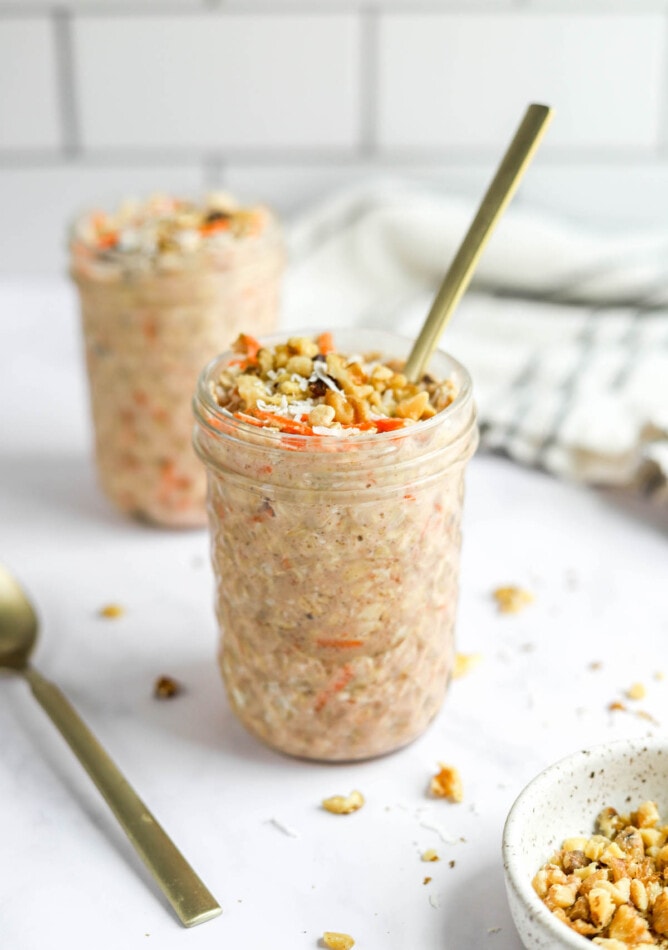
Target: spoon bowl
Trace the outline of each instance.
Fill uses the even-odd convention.
[[[38,622],[36,613],[28,597],[11,573],[0,564],[0,669],[17,673],[27,681],[34,696],[68,743],[109,805],[137,852],[151,872],[183,924],[188,927],[209,920],[221,913],[221,907],[136,793],[61,691],[28,663],[37,638]]]
[[[15,579],[4,567],[0,564],[0,669],[7,668],[16,671],[26,667],[37,638],[38,622],[37,615],[24,591]]]

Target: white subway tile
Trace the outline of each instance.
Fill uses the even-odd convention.
[[[665,23],[659,15],[535,15],[525,13],[513,15],[401,15],[384,17],[381,23],[379,137],[381,146],[388,149],[471,147],[502,149],[529,102],[542,101],[555,106],[555,117],[543,148],[605,149],[619,147],[653,148],[658,143],[665,54]]]
[[[349,15],[226,15],[222,13],[191,16],[78,17],[75,26],[75,45],[83,141],[88,148],[177,146],[235,148],[352,148],[358,139],[358,104],[359,42],[357,18]]]
[[[19,169],[0,168],[0,206],[4,210],[0,219],[0,244],[4,250],[0,258],[0,273],[49,274],[66,272],[66,235],[68,224],[76,213],[88,207],[112,206],[124,197],[140,197],[156,191],[196,194],[203,190],[203,176],[199,166],[98,168],[73,164],[54,167]]]
[[[0,148],[19,149],[44,148],[56,149],[60,144],[59,116],[56,89],[56,69],[54,39],[49,19],[40,17],[20,18],[3,17],[0,21]]]

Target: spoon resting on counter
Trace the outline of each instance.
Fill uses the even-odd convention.
[[[0,565],[0,671],[9,671],[22,676],[27,681],[34,696],[68,743],[105,799],[138,853],[151,872],[183,924],[189,927],[209,920],[221,914],[221,907],[113,762],[62,692],[30,665],[30,657],[37,640],[38,624],[37,615],[25,592],[7,569]]]

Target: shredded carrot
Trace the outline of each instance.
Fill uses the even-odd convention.
[[[357,648],[363,646],[363,641],[358,639],[318,638],[315,643],[320,647],[327,648],[340,649]]]
[[[200,233],[203,236],[210,236],[216,233],[229,230],[231,226],[229,219],[225,219],[223,218],[202,224],[199,228]]]
[[[236,343],[239,348],[239,351],[245,353],[248,358],[254,360],[257,358],[257,354],[262,344],[255,338],[250,335],[241,333],[237,339]]]
[[[399,418],[388,417],[386,418],[378,419],[374,420],[376,428],[379,433],[393,431],[404,427],[405,421]]]
[[[350,664],[345,664],[341,669],[337,676],[320,692],[315,701],[314,708],[316,712],[320,712],[334,695],[345,688],[354,676],[354,672]]]
[[[312,427],[304,423],[286,418],[277,414],[266,411],[260,410],[255,407],[249,413],[261,420],[265,420],[276,426],[283,432],[294,434],[300,434],[309,435],[313,433]]]
[[[110,231],[97,236],[97,244],[98,248],[107,249],[116,246],[118,242],[118,233],[114,231]]]
[[[319,348],[319,351],[325,356],[334,351],[334,344],[332,332],[323,332],[316,337],[316,342]]]

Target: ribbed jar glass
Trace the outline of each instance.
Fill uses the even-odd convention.
[[[453,668],[464,469],[478,442],[470,375],[454,358],[439,351],[428,368],[432,378],[453,380],[457,390],[453,404],[430,419],[392,432],[342,437],[289,435],[247,425],[220,409],[211,393],[221,370],[235,354],[223,354],[201,373],[195,398],[195,448],[208,469],[208,507],[217,614],[221,632],[220,666],[232,708],[249,731],[284,753],[321,760],[355,760],[376,756],[401,747],[420,735],[441,707]],[[336,346],[342,353],[381,353],[383,358],[406,357],[412,342],[396,335],[374,331],[337,331]]]

